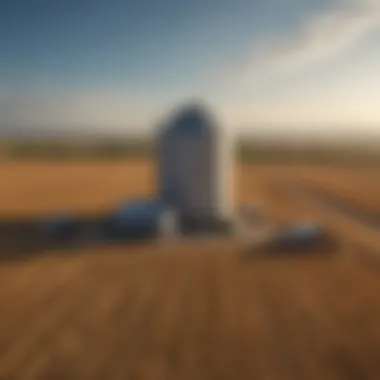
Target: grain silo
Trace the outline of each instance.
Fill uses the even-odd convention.
[[[179,222],[184,228],[202,230],[219,226],[226,226],[232,218],[233,212],[233,164],[232,139],[225,130],[218,127],[215,121],[205,108],[197,105],[192,105],[182,109],[171,118],[159,132],[158,136],[160,197],[163,202],[176,210]]]

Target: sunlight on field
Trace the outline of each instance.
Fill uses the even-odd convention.
[[[15,261],[9,256],[1,255],[0,274],[2,284],[0,291],[0,378],[29,379],[195,379],[379,379],[380,336],[378,332],[380,316],[380,261],[373,255],[357,246],[345,246],[333,256],[318,255],[271,259],[246,259],[237,243],[216,241],[203,244],[182,243],[121,246],[40,253]],[[121,163],[97,164],[74,163],[39,164],[13,163],[0,165],[0,176],[5,180],[0,192],[0,214],[3,219],[42,215],[56,211],[74,211],[80,213],[97,213],[128,197],[154,195],[154,165],[145,161],[126,161]],[[262,202],[271,219],[299,218],[307,210],[275,192],[271,181],[284,175],[289,175],[312,178],[313,170],[317,178],[322,169],[309,169],[300,174],[293,170],[286,172],[284,168],[246,165],[237,168],[236,187],[238,204]],[[335,185],[324,177],[324,186]]]

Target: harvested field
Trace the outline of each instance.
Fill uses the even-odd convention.
[[[94,163],[28,163],[22,162],[0,163],[0,176],[2,180],[2,185],[0,191],[0,217],[33,217],[57,211],[87,213],[94,213],[101,212],[110,208],[118,201],[139,196],[149,196],[154,190],[154,166],[146,161],[127,162],[107,164]]]
[[[66,163],[62,162],[52,163],[35,163],[19,162],[0,163],[0,178],[4,179],[0,191],[0,219],[34,218],[54,212],[76,212],[82,214],[97,214],[108,210],[119,202],[129,198],[151,196],[155,191],[155,164],[145,160],[135,160],[116,163]],[[263,202],[271,215],[279,216],[286,213],[286,206],[272,198],[270,179],[283,171],[276,167],[256,166],[253,170],[251,165],[242,165],[236,168],[236,192],[239,203],[246,204],[252,202]]]
[[[235,242],[188,242],[153,245],[84,249],[76,251],[53,251],[16,260],[12,255],[0,255],[0,284],[0,379],[7,379],[250,379],[380,379],[380,264],[373,252],[364,251],[354,244],[344,245],[338,254],[329,256],[317,254],[268,260],[248,260],[241,255],[241,247]],[[140,161],[115,164],[2,164],[0,174],[5,183],[0,190],[0,215],[3,219],[33,217],[44,215],[55,210],[98,213],[126,197],[153,194],[154,165]],[[285,175],[284,169],[246,166],[238,168],[237,179],[238,196],[241,203],[263,201],[270,216],[276,220],[294,219],[302,215],[305,209],[273,190],[272,179]]]
[[[306,183],[327,191],[333,195],[350,202],[361,207],[369,212],[380,214],[380,169],[371,169],[357,168],[353,169],[341,168],[339,169],[327,167],[302,167],[300,168],[288,168],[276,169],[277,173],[275,177],[281,176],[288,179],[302,180]]]

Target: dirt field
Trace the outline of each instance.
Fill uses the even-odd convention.
[[[271,259],[243,258],[240,245],[225,242],[193,243],[175,244],[155,246],[132,246],[61,252],[51,252],[20,260],[4,255],[0,264],[0,379],[231,379],[380,379],[380,265],[373,252],[364,252],[354,245],[344,245],[339,253],[332,256],[294,257]],[[128,197],[153,194],[154,166],[143,162],[132,162],[114,165],[66,164],[25,165],[16,163],[0,166],[0,218],[10,218],[42,215],[55,210],[97,213]],[[284,169],[260,167],[239,167],[237,174],[238,200],[242,203],[262,201],[273,219],[286,219],[302,216],[305,209],[272,193],[271,180],[284,174]]]

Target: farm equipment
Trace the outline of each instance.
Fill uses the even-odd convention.
[[[268,254],[273,254],[279,257],[292,254],[307,255],[311,253],[326,254],[336,252],[338,245],[336,238],[332,233],[322,226],[314,224],[300,224],[294,226],[284,227],[272,232],[265,240],[260,242],[249,248],[249,254],[256,252],[260,255],[268,256]]]
[[[281,252],[299,252],[322,251],[331,250],[331,248],[335,247],[335,240],[331,234],[325,229],[322,226],[310,224],[305,224],[283,229],[276,233],[271,240],[268,241],[265,248],[270,251]]]

